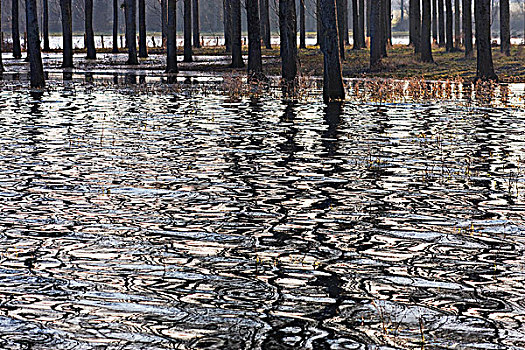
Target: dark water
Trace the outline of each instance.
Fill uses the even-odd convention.
[[[358,102],[326,106],[316,99],[292,103],[278,98],[278,94],[234,100],[213,88],[183,87],[172,93],[158,93],[105,85],[85,85],[74,81],[54,84],[42,97],[12,86],[0,92],[0,349],[414,349],[520,349],[525,347],[525,207],[524,202],[525,114],[522,107],[507,107],[499,102],[483,106],[467,101],[433,101],[380,105]]]

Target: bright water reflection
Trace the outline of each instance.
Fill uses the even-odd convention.
[[[273,98],[231,100],[214,89],[181,89],[180,93],[160,95],[107,86],[92,86],[71,82],[54,85],[42,96],[15,89],[0,92],[0,249],[0,347],[6,349],[163,349],[180,348],[277,349],[372,349],[374,344],[401,348],[420,348],[424,337],[426,348],[517,349],[525,346],[524,229],[524,111],[516,108],[466,106],[454,103],[398,104],[383,106],[359,103],[325,106],[318,101],[290,103]]]

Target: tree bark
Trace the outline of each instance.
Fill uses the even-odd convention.
[[[0,41],[0,73],[3,73],[4,71],[3,61],[2,56],[2,50],[3,42]],[[0,28],[2,28],[2,0],[0,0]],[[3,39],[1,33],[0,35],[0,39]]]
[[[305,5],[304,0],[299,0],[300,20],[300,48],[302,49],[306,49],[306,26],[305,9]]]
[[[360,47],[361,45],[361,49],[366,47],[365,32],[365,0],[359,0],[359,30],[361,42]]]
[[[167,15],[167,28],[166,32],[167,46],[167,64],[166,73],[178,73],[177,58],[176,31],[176,0],[168,0]]]
[[[455,35],[455,49],[459,51],[461,44],[461,18],[460,1],[462,0],[454,0],[454,4],[455,8],[454,15]]]
[[[167,6],[167,0],[161,0],[161,21],[162,41],[162,47],[166,47],[167,41],[168,24],[167,23],[168,11]]]
[[[439,26],[439,36],[438,41],[439,47],[444,47],[446,42],[445,37],[445,17],[444,4],[444,0],[437,0],[438,4],[438,16]]]
[[[509,0],[500,0],[500,36],[501,44],[500,48],[502,53],[503,53],[507,56],[510,56],[510,50],[511,46],[510,39],[510,15]]]
[[[391,44],[392,42],[392,17],[391,0],[384,0],[386,5],[384,13],[385,13],[386,36],[385,39],[387,44]]]
[[[354,50],[358,50],[364,48],[360,45],[362,44],[361,39],[361,32],[359,15],[360,9],[358,6],[358,0],[352,0],[352,4],[353,26],[353,43],[354,41],[353,48]]]
[[[28,39],[28,53],[30,65],[30,84],[32,88],[41,88],[45,86],[43,66],[40,48],[40,39],[38,23],[37,7],[36,0],[26,0],[26,13],[27,23],[26,23]]]
[[[345,45],[350,45],[349,36],[349,5],[348,1],[350,0],[345,0],[345,4],[344,15],[345,22],[344,29],[345,27],[344,35]],[[302,0],[304,1],[306,0]]]
[[[244,67],[244,62],[242,56],[242,49],[241,26],[241,5],[240,0],[231,0],[232,8],[231,6],[232,24],[232,61],[231,68],[240,68]]]
[[[127,65],[138,65],[137,51],[136,28],[136,9],[137,7],[136,0],[125,0],[125,4],[126,30],[126,40],[128,48],[128,56]]]
[[[381,47],[382,53],[382,57],[387,57],[387,40],[388,42],[387,33],[388,33],[387,26],[387,0],[379,0],[381,4],[381,14],[382,18],[380,22],[381,29],[382,33],[382,43]]]
[[[369,37],[371,36],[371,23],[370,25],[371,19],[371,14],[372,0],[366,0],[366,16],[365,20],[366,24],[366,36]]]
[[[93,21],[93,0],[85,0],[85,30],[86,36],[87,58],[90,59],[96,59],[96,51],[94,38]]]
[[[384,17],[381,12],[381,0],[371,2],[370,13],[370,71],[377,71],[381,69],[382,48],[383,42],[383,37],[382,39],[383,32],[381,26],[381,22]]]
[[[473,37],[472,28],[472,0],[462,0],[463,9],[462,13],[463,17],[463,31],[464,35],[465,57],[467,58],[473,58],[473,40],[472,35]]]
[[[12,19],[11,28],[12,32],[13,54],[14,58],[18,59],[22,57],[21,50],[20,40],[19,25],[19,0],[12,0]]]
[[[320,2],[322,0],[316,0],[316,17],[317,41],[317,45],[319,45],[319,47],[322,40],[321,36],[322,34],[321,24],[320,5],[321,5]]]
[[[49,36],[49,9],[48,0],[43,0],[42,6],[43,8],[43,42],[44,46],[43,50],[46,51],[50,51]]]
[[[201,47],[200,34],[200,19],[199,0],[193,0],[193,45],[196,49]]]
[[[259,14],[259,0],[246,0],[246,5],[248,29],[248,72],[250,80],[258,80],[262,78],[262,66],[261,43],[260,21]]]
[[[334,0],[321,0],[320,12],[322,33],[321,50],[323,52],[324,60],[323,98],[325,103],[336,101],[340,101],[345,99],[345,92],[342,77],[339,43],[338,36],[338,29],[336,11],[336,5]],[[356,13],[356,7],[354,7],[354,13]],[[354,25],[355,28],[355,20]]]
[[[264,44],[267,49],[271,49],[271,31],[269,11],[269,0],[260,0],[260,15],[262,39]]]
[[[232,0],[223,0],[223,6],[224,16],[223,20],[224,24],[224,28],[225,46],[226,52],[231,52],[232,50],[232,12],[231,14],[232,6]]]
[[[61,12],[62,19],[63,41],[63,59],[62,68],[69,68],[73,67],[73,55],[72,32],[72,15],[71,0],[60,0]]]
[[[146,11],[145,0],[138,0],[139,10],[139,57],[144,58],[148,57],[147,47],[146,20]]]
[[[475,0],[475,28],[476,36],[477,58],[477,72],[476,79],[485,81],[488,80],[497,80],[498,78],[494,71],[491,46],[491,12],[490,0]]]
[[[445,0],[446,22],[446,51],[449,52],[453,51],[453,17],[452,4],[452,0]]]
[[[344,30],[344,12],[345,0],[335,0],[336,2],[336,8],[337,20],[339,41],[340,57],[340,59],[344,61],[345,59],[345,51]]]
[[[421,40],[421,61],[424,62],[430,62],[428,63],[434,62],[432,55],[431,36],[431,0],[422,0],[422,17]]]
[[[286,88],[288,89],[295,86],[297,74],[297,37],[296,35],[297,31],[295,7],[295,0],[279,0],[279,15],[280,37],[281,46],[280,44],[282,67],[282,75]]]
[[[432,33],[433,41],[436,42],[438,41],[438,24],[437,5],[437,0],[432,0]]]
[[[183,5],[184,3],[184,14],[183,18],[184,22],[184,55],[183,62],[193,62],[192,41],[191,43],[192,37],[192,7],[191,0],[184,0]]]
[[[113,47],[112,51],[113,53],[117,53],[119,52],[118,45],[118,25],[119,21],[118,16],[119,7],[118,4],[118,0],[113,0]]]
[[[410,9],[409,16],[410,22],[411,42],[414,47],[415,54],[419,54],[421,46],[421,17],[420,4],[420,0],[410,0]]]
[[[404,19],[404,11],[405,13],[404,4],[404,0],[400,0],[400,17],[401,23]]]

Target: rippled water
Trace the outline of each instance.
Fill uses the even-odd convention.
[[[402,348],[519,349],[525,346],[525,249],[524,205],[525,113],[522,106],[480,105],[464,101],[432,101],[381,105],[359,102],[325,106],[318,100],[291,102],[277,98],[278,94],[253,98],[232,99],[216,88],[182,87],[173,93],[157,93],[113,85],[91,85],[73,81],[52,84],[42,96],[12,86],[0,92],[0,348],[5,349],[380,349]]]

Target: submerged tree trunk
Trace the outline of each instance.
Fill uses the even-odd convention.
[[[438,12],[438,20],[439,34],[438,43],[440,47],[444,47],[446,42],[445,37],[445,17],[444,4],[444,0],[437,0]]]
[[[297,39],[296,35],[297,31],[295,7],[295,0],[279,0],[279,15],[280,37],[280,43],[281,41],[280,49],[282,65],[282,77],[287,88],[291,88],[295,85],[297,74]]]
[[[462,0],[463,9],[462,13],[463,17],[463,31],[464,35],[465,57],[468,58],[473,58],[473,40],[472,35],[473,37],[472,28],[472,0]]]
[[[421,61],[426,62],[433,62],[431,40],[431,0],[422,0],[422,17],[421,40]]]
[[[437,5],[437,0],[432,0],[432,33],[433,41],[436,42],[438,41],[438,24]]]
[[[341,67],[341,61],[339,55],[340,50],[339,48],[338,31],[335,0],[321,0],[320,12],[322,33],[321,49],[323,53],[324,61],[323,96],[325,103],[344,100],[345,96]],[[353,9],[354,13],[358,10],[355,6]],[[354,20],[354,29],[356,25]]]
[[[454,0],[454,4],[455,8],[454,15],[455,36],[455,49],[459,51],[461,44],[461,18],[460,1],[462,0]]]
[[[72,32],[72,15],[71,0],[60,0],[61,12],[62,19],[63,41],[63,59],[62,68],[69,68],[73,67],[73,55]]]
[[[476,78],[482,80],[498,80],[497,76],[494,71],[491,47],[491,12],[490,0],[475,0],[475,28],[476,36],[477,58],[477,73]]]
[[[168,11],[167,6],[167,0],[162,0],[160,1],[161,11],[161,26],[162,38],[162,47],[166,47],[167,41],[168,24],[167,23]]]
[[[345,51],[344,28],[344,12],[345,0],[335,0],[336,2],[337,23],[338,27],[339,46],[340,52],[340,59],[344,61],[345,59]]]
[[[452,4],[452,0],[445,0],[446,22],[446,51],[449,52],[453,51],[453,17]]]
[[[381,12],[381,0],[371,1],[370,16],[370,71],[377,71],[381,69],[382,47],[383,43],[383,39],[382,37],[383,33],[381,23],[384,17]]]
[[[49,36],[49,9],[48,0],[43,0],[42,4],[43,18],[43,50],[46,51],[50,51]]]
[[[146,26],[146,11],[145,0],[140,0],[138,1],[139,7],[139,56],[140,58],[144,58],[148,57],[147,47]]]
[[[118,11],[119,7],[118,4],[118,0],[113,0],[113,47],[112,51],[113,53],[117,53],[119,52],[118,45],[118,25],[119,21],[118,16]]]
[[[167,15],[167,28],[166,32],[167,46],[167,64],[166,73],[178,73],[177,58],[176,31],[176,0],[168,0]]]
[[[138,65],[137,51],[136,30],[136,6],[137,8],[136,0],[125,0],[126,28],[126,40],[128,48],[128,58],[127,65]]]
[[[232,16],[231,11],[232,9],[231,4],[232,0],[223,0],[223,8],[224,16],[223,20],[224,30],[225,46],[226,52],[231,52],[232,50]]]
[[[26,17],[27,21],[26,25],[28,38],[27,36],[28,43],[27,47],[30,65],[30,83],[32,88],[41,88],[45,86],[43,66],[40,48],[40,39],[38,23],[37,7],[36,0],[26,0]]]
[[[193,0],[193,45],[196,49],[201,47],[200,36],[200,21],[199,0]]]
[[[411,24],[410,23],[411,39],[412,45],[414,46],[414,50],[416,54],[420,53],[421,43],[421,17],[420,4],[420,0],[410,0],[410,9],[409,16]]]
[[[305,9],[305,5],[304,0],[299,0],[300,18],[300,48],[302,49],[306,49],[306,28]]]
[[[96,59],[96,53],[94,37],[93,22],[93,0],[85,0],[85,30],[86,36],[87,58],[90,59]]]
[[[184,0],[183,5],[184,3],[184,14],[183,18],[184,24],[184,55],[183,62],[193,62],[192,42],[191,44],[192,36],[192,7],[191,0]]]
[[[242,49],[241,26],[241,5],[240,0],[231,0],[232,36],[232,61],[231,68],[240,68],[244,67],[244,64],[242,56]]]
[[[361,41],[360,47],[364,48],[366,47],[365,32],[365,13],[366,15],[365,8],[365,0],[359,0],[359,30]]]
[[[503,53],[507,56],[510,56],[510,50],[511,46],[510,39],[510,15],[509,0],[500,0],[500,36],[501,44],[500,48],[502,53]]]
[[[269,11],[269,0],[260,0],[260,11],[261,31],[262,39],[264,44],[267,49],[271,49],[271,31]]]
[[[246,5],[248,29],[248,69],[249,79],[258,80],[262,77],[262,66],[261,43],[260,23],[259,12],[259,0],[246,0]]]
[[[360,9],[358,6],[358,0],[352,0],[352,6],[353,28],[353,43],[354,41],[353,48],[354,50],[358,50],[363,48],[361,44],[362,44],[361,39],[361,33],[359,14]]]
[[[12,20],[11,27],[12,33],[13,55],[14,58],[18,59],[22,57],[21,50],[20,40],[19,27],[19,0],[12,0],[12,8],[11,6],[12,13],[11,22]]]

